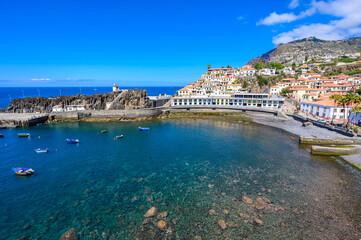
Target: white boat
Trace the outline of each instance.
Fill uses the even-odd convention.
[[[38,149],[34,149],[36,153],[46,153],[50,150],[47,148],[36,148]]]

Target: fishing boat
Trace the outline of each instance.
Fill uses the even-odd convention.
[[[139,130],[142,131],[150,131],[150,130],[149,126],[148,128],[139,127]]]
[[[102,130],[101,133],[106,133],[108,131],[106,130]]]
[[[12,170],[13,170],[15,174],[23,176],[28,176],[33,174],[34,172],[34,170],[30,168],[12,168]]]
[[[30,133],[18,133],[18,137],[30,137]]]
[[[36,153],[46,153],[50,150],[47,148],[36,148],[38,149],[34,149]]]
[[[123,135],[119,135],[115,137],[117,138],[115,139],[123,138]]]
[[[77,139],[67,139],[67,143],[71,144],[75,144],[79,143],[79,140]]]

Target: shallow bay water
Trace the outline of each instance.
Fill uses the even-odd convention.
[[[57,239],[66,231],[75,226],[79,230],[80,239],[318,239],[359,239],[361,228],[361,173],[337,159],[311,156],[307,148],[290,139],[291,134],[280,130],[255,124],[238,124],[220,120],[203,119],[199,120],[184,120],[104,123],[59,123],[24,129],[0,130],[6,136],[0,140],[0,239],[16,239],[22,236],[30,236],[34,239]],[[167,223],[167,229],[163,232],[156,227],[159,220],[155,217],[145,220],[144,214],[152,206],[157,207],[159,212],[167,211],[167,217],[162,217]],[[19,177],[10,172],[13,166],[35,168],[35,176]],[[242,201],[243,195],[254,200],[261,198],[270,201],[265,209],[253,204],[247,204]],[[46,154],[35,154],[34,148],[49,148],[50,152]],[[81,144],[71,145],[66,143],[66,138],[78,138]],[[17,132],[30,132],[31,138],[17,138]],[[139,132],[138,125],[151,128],[151,132]],[[224,220],[228,227],[224,231],[218,224],[218,220]],[[260,227],[253,221],[257,218],[263,222]],[[125,138],[113,139],[117,134]],[[108,133],[99,133],[106,128]]]

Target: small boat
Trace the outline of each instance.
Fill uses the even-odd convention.
[[[102,130],[101,133],[106,133],[108,131],[106,130]]]
[[[30,137],[30,133],[18,133],[18,137]]]
[[[34,170],[30,168],[12,168],[12,170],[13,170],[15,174],[19,175],[24,176],[32,175],[34,172]]]
[[[294,141],[297,141],[295,140],[297,139],[292,136],[290,136],[290,139]]]
[[[139,130],[142,131],[150,131],[150,128],[148,127],[149,128],[145,128],[139,127]]]
[[[5,136],[2,134],[0,134],[0,138],[3,138]]]
[[[115,139],[123,138],[123,135],[119,135],[115,137],[117,138]]]
[[[6,129],[7,127],[3,125],[0,125],[0,129]]]
[[[36,148],[38,149],[34,149],[36,153],[46,153],[50,150],[47,148]]]
[[[77,139],[67,139],[67,143],[71,144],[75,144],[79,143],[79,140]]]

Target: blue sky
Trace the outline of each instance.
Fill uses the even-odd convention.
[[[249,60],[274,48],[277,44],[304,37],[313,36],[328,40],[359,36],[361,32],[361,0],[309,1],[303,0],[269,1],[264,0],[254,1],[116,1],[66,1],[0,1],[0,86],[107,86],[114,82],[124,86],[181,86],[197,79],[205,71],[208,64],[217,67],[230,65],[236,67],[242,66]]]

